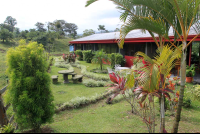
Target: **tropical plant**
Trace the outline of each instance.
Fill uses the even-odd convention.
[[[144,0],[111,0],[118,6],[116,7],[124,11],[120,17],[124,22],[127,18],[128,19],[127,23],[124,25],[128,24],[129,29],[123,28],[120,30],[121,38],[120,43],[119,43],[121,47],[123,46],[123,42],[126,35],[130,30],[131,27],[134,26],[131,20],[135,17],[137,18],[135,11],[139,11],[139,16],[143,16],[145,14],[152,15],[152,13],[154,13],[158,16],[163,18],[165,22],[169,22],[167,23],[174,31],[174,42],[176,42],[178,38],[183,43],[182,47],[181,68],[181,83],[179,101],[177,110],[173,127],[172,132],[173,133],[177,133],[181,114],[181,109],[183,102],[184,91],[186,74],[186,50],[187,48],[191,43],[193,41],[200,35],[199,23],[200,9],[200,1],[198,0]],[[196,32],[196,36],[188,43],[187,44],[187,40],[190,30],[192,29]],[[87,7],[89,5],[98,0],[88,0],[86,5]],[[149,27],[155,27],[155,25],[151,25],[151,23],[141,23],[147,25],[149,24]],[[162,29],[161,29],[156,32],[154,31],[155,33],[159,33],[166,30]],[[165,40],[170,42],[169,37],[168,39],[166,35]],[[144,8],[142,9],[148,9],[146,10],[141,10],[140,6]],[[151,12],[146,12],[148,10]],[[160,34],[158,35],[162,35],[164,34]],[[167,25],[166,28],[167,30]]]
[[[141,57],[142,55],[143,59],[138,58],[134,58],[137,62],[132,68],[126,78],[120,76],[115,74],[114,72],[110,73],[109,72],[110,80],[114,83],[114,87],[110,88],[115,91],[113,95],[112,95],[107,99],[107,103],[110,103],[119,93],[124,94],[125,91],[128,87],[128,89],[133,88],[133,92],[135,93],[135,97],[140,100],[140,104],[141,108],[144,108],[151,105],[154,101],[153,100],[154,96],[161,97],[161,109],[160,111],[161,115],[161,122],[160,126],[163,127],[161,132],[165,132],[165,126],[164,121],[165,117],[164,102],[164,96],[171,101],[171,98],[169,93],[174,93],[173,90],[174,90],[172,86],[171,87],[165,84],[165,80],[169,74],[171,70],[175,65],[175,59],[180,58],[180,54],[177,49],[174,49],[168,46],[163,46],[163,48],[159,48],[157,51],[157,56],[155,56],[155,59],[152,59],[143,53],[139,52],[135,55],[139,57]],[[149,132],[155,132],[155,125],[156,124],[152,125],[152,120],[148,122],[145,118],[145,123],[147,124]],[[131,105],[132,109],[132,112],[138,110],[133,110],[134,108],[135,109],[131,102],[127,100]],[[146,97],[147,99],[148,97],[149,103],[145,102]],[[138,75],[134,74],[138,72]],[[154,111],[150,111],[151,114]]]
[[[76,50],[75,53],[78,57],[78,60],[81,60],[79,61],[83,60],[83,55],[82,50]]]
[[[186,68],[186,77],[193,77],[195,74],[195,64],[192,64],[191,67],[187,65]]]
[[[0,127],[0,132],[3,133],[14,133],[14,128],[12,124],[8,123],[9,124],[5,125],[1,128]]]
[[[194,95],[194,98],[199,101],[200,101],[200,85],[197,85],[194,90],[194,94],[193,92]]]
[[[52,122],[54,111],[53,96],[50,88],[51,80],[50,76],[47,72],[48,64],[44,53],[44,49],[42,44],[37,44],[37,42],[30,42],[26,45],[20,45],[14,48],[10,48],[7,53],[7,66],[8,64],[7,72],[9,76],[9,82],[8,89],[5,96],[6,103],[11,103],[13,107],[15,119],[20,129],[31,128],[35,130],[35,131],[39,131],[41,125],[48,122]]]
[[[92,63],[97,64],[99,64],[100,68],[101,71],[103,68],[104,63],[107,63],[108,61],[108,57],[104,51],[102,50],[104,49],[96,51],[94,56],[92,60]]]

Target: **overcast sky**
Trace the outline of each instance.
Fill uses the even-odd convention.
[[[120,28],[122,22],[120,22],[119,18],[120,14],[118,9],[116,9],[116,5],[114,5],[112,1],[106,0],[100,0],[94,3],[87,7],[85,7],[86,1],[88,0],[1,0],[0,17],[0,23],[4,22],[7,16],[11,16],[17,20],[17,25],[15,26],[21,29],[19,30],[28,30],[31,28],[36,28],[35,25],[38,22],[44,23],[48,22],[52,22],[57,19],[58,20],[64,20],[68,22],[69,23],[75,23],[78,27],[78,31],[77,29],[78,34],[82,34],[85,29],[92,29],[96,31],[97,33],[98,29],[98,25],[105,25],[106,30],[115,30],[116,28]]]

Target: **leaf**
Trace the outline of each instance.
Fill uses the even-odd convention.
[[[165,92],[164,94],[167,99],[168,97],[168,100],[172,100],[171,99],[169,94]]]
[[[170,88],[165,88],[164,91],[174,93],[173,90],[169,89]]]
[[[148,95],[144,95],[141,99],[140,103],[141,102],[142,104],[145,100],[147,96]]]
[[[157,93],[153,93],[151,94],[157,97],[160,98],[160,95]]]
[[[146,92],[142,92],[139,96],[138,99],[139,99],[144,96],[148,94]]]

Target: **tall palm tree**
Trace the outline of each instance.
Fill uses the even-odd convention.
[[[160,17],[157,12],[144,6],[135,6],[133,9],[132,5],[131,7],[128,1],[123,1],[121,4],[119,0],[118,2],[115,1],[118,6],[118,8],[122,11],[123,11],[120,17],[121,21],[125,22],[124,23],[124,25],[122,25],[120,33],[120,39],[118,40],[118,44],[120,48],[123,48],[124,40],[127,34],[131,31],[136,29],[147,30],[150,34],[154,40],[158,48],[162,48],[165,43],[163,40],[163,38],[167,38],[168,40],[168,34],[170,26],[168,22],[163,19],[161,15]],[[160,100],[161,104],[160,102],[161,111],[160,109],[161,115],[160,113],[161,123],[160,132],[163,132],[165,128],[165,119],[164,100],[164,94],[161,94]],[[157,33],[159,38],[155,37],[154,33]],[[176,47],[171,41],[170,43]],[[89,3],[91,1],[88,1],[88,5]],[[159,43],[158,41],[159,39]]]
[[[174,37],[175,41],[174,42],[179,38],[182,43],[182,48],[181,67],[181,83],[179,101],[178,106],[172,131],[173,133],[177,133],[178,132],[178,128],[181,115],[181,110],[183,102],[184,91],[186,74],[186,50],[187,48],[191,43],[193,41],[200,35],[200,31],[199,27],[200,27],[199,21],[200,13],[199,15],[200,5],[200,0],[109,0],[114,2],[114,4],[116,4],[118,9],[120,9],[124,10],[123,14],[120,19],[129,20],[130,22],[134,15],[135,17],[135,11],[136,7],[141,6],[143,6],[157,13],[158,16],[162,16],[163,19],[173,28],[174,32]],[[128,33],[124,32],[123,28],[122,26],[122,30],[120,32],[120,37],[121,39],[119,43],[119,47],[123,48],[123,42],[125,37]],[[196,36],[188,43],[187,42],[188,34],[191,29],[192,29],[196,32]],[[88,0],[86,6],[88,6],[98,0]],[[145,12],[141,11],[141,14],[145,14],[145,13],[149,14],[149,12]],[[170,42],[169,38],[164,37],[164,38]],[[130,25],[133,23],[129,23]],[[126,31],[129,32],[131,31]]]

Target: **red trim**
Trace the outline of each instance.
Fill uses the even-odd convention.
[[[110,40],[101,40],[85,41],[71,41],[68,43],[73,44],[80,44],[95,43],[104,43],[108,44],[113,43],[117,43],[117,40],[113,39],[108,39]],[[155,42],[152,37],[146,37],[142,38],[133,38],[125,39],[125,41],[123,42],[128,43],[132,43],[147,42]],[[187,39],[187,41],[191,41],[196,35],[189,35]],[[174,41],[174,36],[171,36],[169,37],[170,41]],[[199,36],[193,41],[200,41],[200,36]],[[177,41],[181,41],[179,38]],[[166,41],[167,43],[167,40]]]

